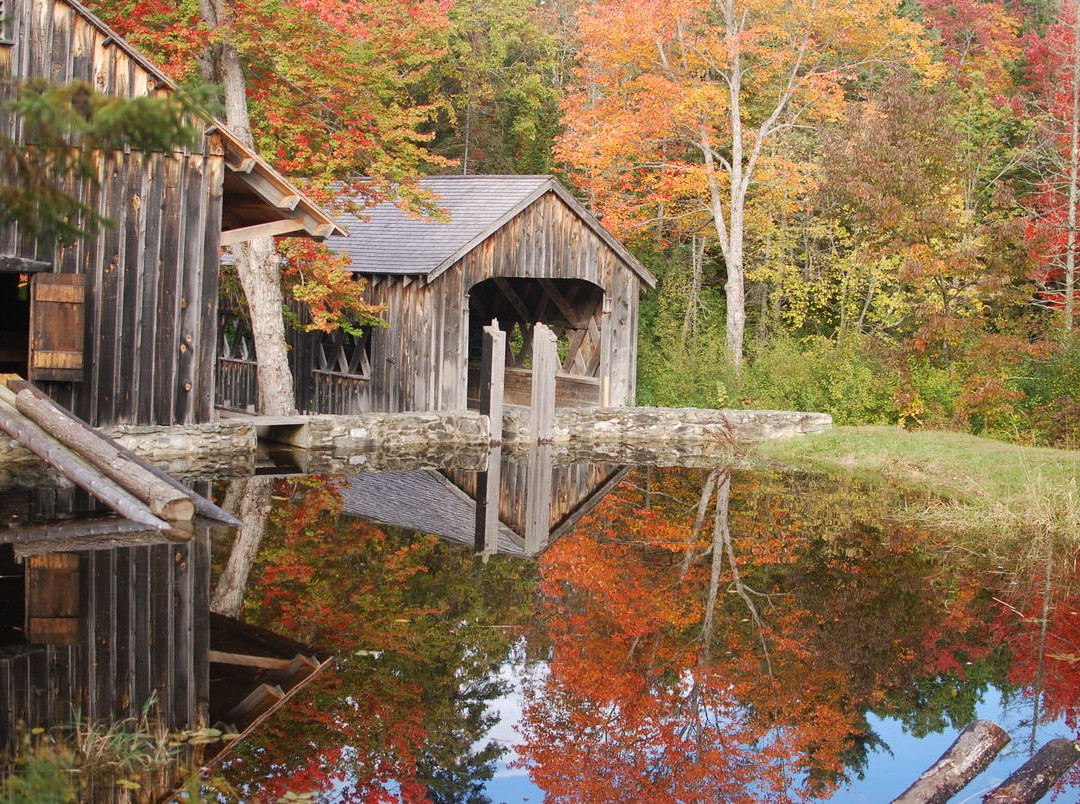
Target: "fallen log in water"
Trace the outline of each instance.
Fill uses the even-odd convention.
[[[243,526],[241,521],[209,500],[196,493],[167,473],[132,451],[122,446],[112,439],[92,428],[78,417],[63,411],[72,420],[119,452],[123,457],[149,472],[178,491],[188,496],[192,500],[197,514],[233,527]],[[27,392],[43,403],[62,411],[59,406],[30,382],[22,379],[8,379],[8,387],[18,395]]]
[[[5,402],[0,401],[0,428],[56,469],[66,478],[124,517],[154,529],[167,529],[169,525],[154,515],[146,505],[120,486],[86,463],[39,427]]]
[[[14,394],[6,387],[0,394],[10,403],[9,395],[14,395],[14,405],[19,412],[37,424],[52,437],[128,492],[145,503],[153,514],[169,522],[189,521],[194,517],[195,505],[189,495],[175,488],[127,458],[118,448],[110,444],[93,431],[71,417],[50,401],[40,398],[26,389]]]
[[[1077,742],[1065,738],[1053,739],[1046,744],[1031,758],[984,798],[984,802],[992,804],[1031,804],[1040,800],[1080,757],[1080,746]]]
[[[1001,727],[990,721],[977,721],[968,725],[941,757],[904,792],[892,804],[942,804],[962,789],[989,765],[1011,739]]]

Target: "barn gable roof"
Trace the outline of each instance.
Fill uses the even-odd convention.
[[[228,245],[261,233],[305,235],[319,240],[333,234],[342,235],[347,233],[331,217],[222,124],[208,114],[200,112],[209,124],[207,132],[219,132],[224,143],[226,167],[234,177],[225,190],[227,196],[231,193],[237,197],[237,210],[223,217],[223,230],[235,232],[232,237],[223,237],[222,245]],[[155,79],[159,89],[177,92],[179,86],[78,0],[62,0],[90,25],[98,29],[106,38],[106,42],[119,50]],[[264,231],[241,234],[242,229],[254,226],[263,227]]]
[[[421,188],[434,194],[437,207],[448,215],[448,220],[438,221],[420,219],[404,211],[392,202],[384,202],[363,210],[363,218],[350,214],[339,216],[337,222],[350,230],[349,236],[329,238],[327,245],[350,256],[354,273],[394,276],[424,276],[429,282],[445,271],[521,212],[548,192],[553,193],[576,214],[579,219],[603,240],[647,286],[655,287],[656,279],[557,179],[548,175],[427,176],[419,181]]]

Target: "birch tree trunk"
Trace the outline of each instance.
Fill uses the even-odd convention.
[[[285,336],[279,260],[272,237],[261,237],[233,247],[236,270],[249,307],[254,344],[258,363],[257,374],[259,413],[271,415],[283,415],[295,412],[295,397]],[[203,79],[222,84],[225,98],[226,122],[231,132],[255,151],[247,103],[246,82],[239,53],[233,44],[227,40],[214,43],[203,56]],[[211,30],[227,26],[230,15],[228,0],[199,0],[202,19]]]
[[[1080,2],[1074,9],[1072,52],[1070,65],[1071,69],[1071,114],[1068,123],[1070,131],[1070,152],[1068,173],[1069,193],[1068,225],[1065,269],[1064,310],[1064,328],[1066,332],[1071,331],[1074,323],[1075,302],[1074,298],[1077,242],[1077,206],[1080,187]]]
[[[232,482],[226,497],[228,501],[236,501],[239,497],[239,505],[233,510],[228,509],[245,523],[237,532],[227,564],[215,588],[210,607],[213,612],[234,618],[238,616],[242,606],[250,573],[265,531],[271,506],[274,479],[266,477],[253,477]]]

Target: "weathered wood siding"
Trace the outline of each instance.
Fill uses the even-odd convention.
[[[217,135],[208,135],[196,151],[179,153],[118,152],[99,155],[99,185],[73,188],[99,212],[116,223],[93,239],[66,244],[34,244],[13,225],[0,229],[0,254],[50,262],[53,272],[86,276],[84,375],[79,382],[41,382],[43,390],[93,424],[124,423],[178,424],[210,420],[212,413],[220,230],[224,160],[223,144]],[[58,86],[79,78],[110,96],[137,97],[157,92],[157,80],[140,62],[113,44],[104,31],[69,4],[52,0],[4,0],[5,13],[12,17],[8,44],[0,44],[0,71],[16,81],[42,76]],[[12,136],[18,135],[16,119],[0,110],[0,129]],[[12,95],[13,81],[0,82],[0,105]]]
[[[202,535],[188,543],[106,549],[66,554],[77,562],[79,582],[77,626],[73,645],[17,645],[0,648],[0,731],[8,748],[19,735],[16,724],[46,728],[71,725],[77,710],[85,722],[106,725],[139,716],[151,699],[156,702],[153,711],[170,732],[206,725],[209,707],[209,536]]]
[[[571,526],[603,496],[611,485],[625,475],[625,468],[618,464],[582,464],[558,465],[549,468],[552,474],[548,521],[549,531],[556,531],[567,525]],[[525,533],[527,521],[529,474],[537,468],[525,462],[511,461],[503,463],[500,478],[499,519],[520,535]],[[477,472],[450,469],[443,472],[453,483],[475,499],[479,493]]]
[[[580,279],[600,287],[612,311],[602,316],[611,347],[600,368],[600,377],[609,380],[611,406],[633,405],[635,391],[637,310],[641,281],[607,244],[583,223],[554,193],[548,193],[511,220],[433,281],[369,275],[368,301],[387,306],[386,318],[390,327],[374,331],[372,346],[372,378],[362,403],[377,411],[464,410],[467,406],[469,290],[478,283],[498,276],[537,279]],[[318,412],[346,412],[342,409],[313,407]]]

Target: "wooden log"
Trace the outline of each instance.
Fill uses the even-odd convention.
[[[209,661],[213,663],[243,666],[265,669],[286,671],[290,668],[292,659],[233,653],[216,650],[209,650]]]
[[[943,755],[904,792],[894,800],[892,804],[925,804],[946,802],[987,767],[1011,739],[1001,727],[990,721],[975,721],[967,726]]]
[[[1075,741],[1065,738],[1058,738],[1050,741],[1041,748],[1031,758],[984,798],[984,802],[991,804],[1029,804],[1039,801],[1076,762],[1080,757],[1080,745]]]
[[[72,421],[76,422],[85,429],[92,432],[122,454],[126,459],[146,470],[182,493],[186,494],[193,502],[197,514],[233,527],[242,527],[242,521],[204,497],[191,490],[178,480],[137,454],[119,444],[112,439],[97,431],[80,418],[69,412],[63,411]],[[7,386],[17,394],[27,391],[43,402],[62,410],[53,400],[28,381],[19,378],[7,380]]]
[[[113,481],[89,465],[5,402],[0,401],[0,428],[9,435],[52,466],[69,480],[124,517],[152,528],[163,530],[169,528],[169,524],[155,516],[146,505]]]
[[[130,460],[118,449],[50,402],[46,402],[24,388],[14,397],[17,410],[38,424],[54,438],[124,489],[147,504],[152,513],[170,522],[190,521],[194,517],[195,505],[189,495],[178,490]]]

